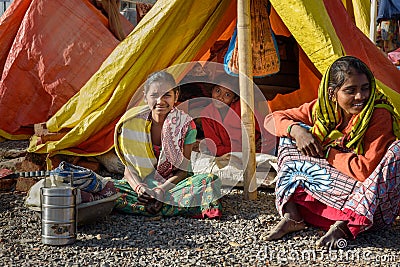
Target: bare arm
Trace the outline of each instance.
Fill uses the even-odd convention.
[[[183,151],[184,159],[182,163],[172,177],[171,177],[162,185],[158,187],[162,189],[162,190],[167,191],[174,187],[174,186],[187,177],[188,168],[189,168],[191,154],[193,146],[193,144],[185,144],[183,148]]]
[[[138,186],[143,183],[142,181],[135,171],[130,171],[128,167],[125,167],[124,176],[124,177],[128,182],[131,187],[136,191]]]

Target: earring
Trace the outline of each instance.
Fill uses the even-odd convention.
[[[328,99],[332,101],[334,101],[334,97],[335,99],[334,94],[334,90],[330,88],[328,91]]]
[[[328,99],[332,100],[333,102],[335,97],[335,95],[334,97],[333,90],[329,90],[328,95]]]

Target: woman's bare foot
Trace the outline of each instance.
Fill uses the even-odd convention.
[[[344,239],[348,238],[351,234],[351,233],[347,226],[347,221],[337,221],[330,227],[326,234],[319,239],[316,243],[317,246],[322,247],[335,248],[333,249],[339,248],[338,246],[338,242],[340,239]]]
[[[285,214],[281,221],[277,224],[271,232],[267,235],[266,240],[270,241],[272,240],[276,240],[281,238],[285,235],[289,233],[298,231],[302,230],[306,228],[306,226],[303,220],[297,221],[289,218],[287,214]]]

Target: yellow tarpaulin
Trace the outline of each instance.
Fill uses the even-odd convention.
[[[113,147],[113,132],[116,121],[124,112],[133,94],[151,72],[163,69],[173,65],[199,59],[235,19],[235,1],[227,0],[206,0],[198,1],[176,0],[159,0],[129,36],[117,47],[83,88],[46,123],[48,128],[52,133],[68,128],[72,129],[60,140],[38,145],[33,136],[29,152],[93,155],[104,153]],[[316,72],[322,73],[334,60],[343,55],[357,56],[370,66],[377,79],[379,88],[392,98],[396,107],[400,109],[400,76],[398,71],[356,26],[340,0],[311,1],[299,0],[271,0],[272,6],[289,31],[295,38],[301,49],[300,57],[308,60],[300,61],[300,68],[305,68],[307,64],[315,66],[315,72],[305,72],[314,77],[310,87],[304,81],[310,78],[300,69],[300,89],[288,95],[280,95],[268,103],[272,110],[296,106],[317,97]]]
[[[96,72],[74,97],[69,100],[47,123],[47,127],[50,132],[56,132],[68,128],[72,129],[60,140],[38,145],[34,136],[28,151],[42,153],[61,152],[65,149],[77,146],[114,121],[123,114],[133,94],[151,72],[163,69],[173,65],[193,60],[205,43],[211,38],[217,39],[236,17],[235,12],[225,12],[236,2],[228,0],[177,1],[159,0],[125,40],[115,49]],[[96,151],[86,151],[86,154],[96,154],[103,153],[105,148],[110,149],[110,143],[101,143],[100,139]],[[63,151],[67,154],[74,154],[70,151]]]
[[[400,74],[396,69],[379,50],[368,38],[365,34],[360,34],[361,30],[356,28],[356,25],[352,24],[351,17],[344,14],[344,10],[340,5],[340,1],[327,0],[323,1],[313,1],[291,0],[283,2],[279,0],[270,0],[274,8],[290,31],[316,68],[322,73],[328,68],[332,61],[341,56],[346,55],[352,55],[360,58],[370,67],[376,78],[378,89],[391,98],[398,114],[400,110]],[[281,98],[287,97],[285,96],[280,96]]]

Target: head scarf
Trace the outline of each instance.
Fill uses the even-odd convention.
[[[328,90],[329,86],[329,75],[332,64],[326,71],[322,78],[318,92],[318,99],[313,110],[313,118],[314,124],[311,129],[312,134],[320,140],[325,150],[330,146],[335,146],[339,144],[346,147],[357,154],[363,154],[363,137],[368,127],[369,122],[373,114],[374,108],[385,108],[392,114],[393,120],[393,127],[394,133],[398,139],[400,135],[399,126],[399,118],[387,97],[377,90],[375,80],[368,67],[371,79],[370,82],[371,93],[366,105],[360,113],[354,116],[349,123],[352,125],[351,130],[345,137],[336,127],[340,123],[341,117],[341,112],[340,108],[336,108],[337,103],[329,99],[329,94]]]

